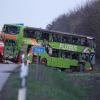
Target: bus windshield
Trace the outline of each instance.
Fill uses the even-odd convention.
[[[17,35],[19,32],[19,27],[17,26],[8,25],[4,25],[3,30],[4,33],[13,35]]]

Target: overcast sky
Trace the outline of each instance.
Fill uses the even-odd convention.
[[[5,23],[23,23],[28,26],[38,27],[38,28],[42,27],[40,28],[45,28],[47,24],[51,23],[52,21],[60,15],[64,13],[68,13],[71,9],[72,10],[77,7],[81,5],[83,5],[89,0],[0,0],[0,26],[1,26]]]

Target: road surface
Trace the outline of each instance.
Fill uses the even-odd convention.
[[[4,85],[8,78],[10,74],[11,73],[6,73],[6,71],[12,71],[18,66],[15,64],[0,64],[0,91],[1,91]]]

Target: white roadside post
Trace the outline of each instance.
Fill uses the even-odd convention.
[[[22,54],[22,61],[20,73],[20,82],[21,80],[20,84],[20,88],[18,92],[18,100],[26,100],[26,96],[27,88],[27,80],[28,72],[28,68],[29,64],[27,63],[28,64],[23,63],[25,62],[24,58],[25,60],[25,56],[26,55]]]

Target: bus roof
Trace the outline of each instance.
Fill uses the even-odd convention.
[[[44,29],[31,27],[25,27],[28,28],[40,31],[46,32],[50,33],[48,32],[58,34],[63,34],[73,36],[81,37],[89,39],[94,39],[94,37],[85,35],[82,35],[74,34],[66,32],[56,31]]]
[[[63,34],[73,36],[81,37],[89,39],[94,39],[94,37],[85,35],[74,34],[66,32],[57,31],[44,29],[32,27],[25,26],[21,26],[14,24],[6,24],[4,25],[9,25],[14,26],[23,27],[24,29],[28,29],[26,28],[31,29],[32,29],[44,32],[52,33],[59,34]]]

